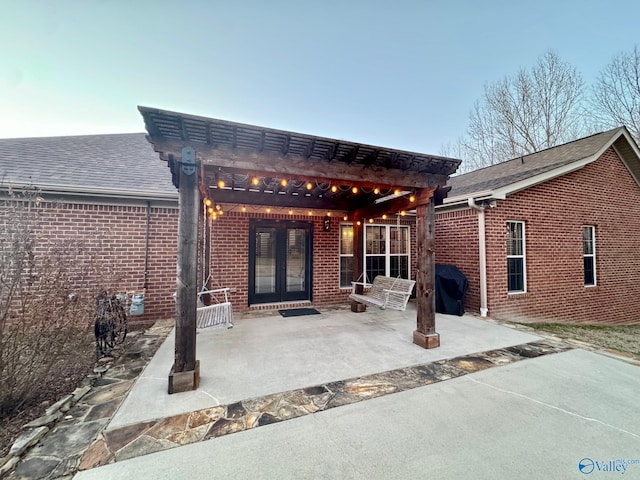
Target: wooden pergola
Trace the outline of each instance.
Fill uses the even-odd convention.
[[[285,131],[139,106],[151,144],[171,169],[174,185],[179,189],[179,234],[177,272],[176,343],[174,364],[169,377],[169,393],[196,389],[199,381],[199,364],[196,358],[197,238],[201,199],[205,197],[219,203],[342,211],[354,225],[354,282],[363,272],[363,240],[364,224],[367,219],[411,210],[416,212],[417,255],[416,267],[417,323],[412,342],[424,348],[439,347],[440,340],[435,328],[434,204],[446,196],[446,182],[459,166],[460,160]]]

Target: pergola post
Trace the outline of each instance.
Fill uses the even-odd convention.
[[[413,343],[427,349],[439,347],[440,343],[440,336],[435,330],[435,219],[434,198],[432,197],[428,203],[418,205],[416,209],[417,262],[416,286],[417,304],[417,327],[413,334]]]
[[[178,247],[176,288],[176,307],[175,352],[174,362],[169,375],[169,394],[198,389],[199,380],[199,362],[196,358],[197,259],[197,246],[199,211],[199,191],[194,149],[190,147],[183,147],[182,152],[182,157],[179,163],[179,204]]]

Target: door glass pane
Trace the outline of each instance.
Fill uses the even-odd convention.
[[[286,250],[287,254],[286,263],[286,288],[287,292],[299,292],[305,290],[306,262],[306,231],[303,229],[287,229],[287,241]]]
[[[276,228],[256,228],[255,257],[255,294],[270,293],[274,293],[276,288]]]

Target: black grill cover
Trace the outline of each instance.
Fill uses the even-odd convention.
[[[453,314],[460,316],[464,314],[464,297],[468,289],[468,281],[462,272],[454,265],[437,264],[435,268],[436,313]]]

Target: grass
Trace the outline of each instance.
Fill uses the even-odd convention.
[[[608,349],[616,350],[636,355],[640,355],[640,325],[600,326],[602,325],[582,325],[558,323],[524,323],[521,324],[539,330],[545,331],[562,338],[574,339]]]

